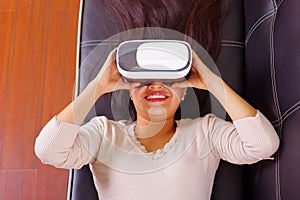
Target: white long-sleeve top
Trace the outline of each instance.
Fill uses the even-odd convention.
[[[57,121],[55,116],[47,123],[36,140],[35,149],[36,154],[42,162],[61,168],[80,168],[88,163],[92,172],[99,199],[104,200],[170,200],[209,200],[216,170],[221,159],[237,164],[249,164],[257,162],[263,159],[269,159],[277,149],[279,145],[279,139],[274,129],[268,120],[258,111],[256,117],[249,117],[233,121],[233,123],[224,121],[211,114],[195,119],[184,119],[177,122],[176,132],[169,142],[161,149],[155,152],[147,152],[144,146],[139,143],[134,134],[134,123],[128,124],[122,121],[117,122],[109,120],[105,117],[96,117],[86,124],[82,126]]]

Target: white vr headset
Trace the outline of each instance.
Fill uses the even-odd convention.
[[[190,46],[187,42],[175,40],[131,40],[123,42],[118,46],[116,54],[116,62],[118,70],[122,76],[125,81],[145,82],[149,82],[158,81],[167,83],[178,82],[186,80],[190,70],[192,61],[192,51]]]

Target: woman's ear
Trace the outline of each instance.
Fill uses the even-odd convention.
[[[129,93],[130,95],[130,99],[133,100],[132,96],[132,92],[131,89]]]
[[[133,102],[133,98],[132,95],[133,97],[133,92],[136,90],[134,89],[130,90],[129,91],[130,98]]]
[[[181,100],[182,102],[184,100],[187,92],[187,88],[183,88],[183,90]]]

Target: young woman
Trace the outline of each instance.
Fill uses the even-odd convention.
[[[194,52],[193,57],[193,66],[191,70],[191,75],[187,81],[168,86],[158,82],[153,82],[146,85],[138,83],[124,83],[115,65],[114,50],[108,57],[103,67],[97,76],[75,100],[56,116],[51,119],[41,132],[36,141],[35,148],[36,154],[44,163],[49,164],[62,168],[79,168],[88,163],[94,176],[94,180],[100,199],[145,200],[161,199],[196,200],[209,200],[215,175],[220,159],[239,164],[247,164],[256,162],[263,159],[269,159],[279,146],[279,140],[272,126],[264,116],[234,92],[222,79],[207,68]],[[106,16],[110,16],[119,32],[142,27],[160,27],[178,31],[192,38],[202,45],[215,61],[219,53],[222,27],[227,8],[226,1],[204,0],[135,0],[103,0],[103,5],[106,9]],[[218,99],[232,119],[233,123],[225,121],[211,114],[194,119],[185,119],[175,120],[174,117],[181,100],[184,98],[187,86],[206,90],[210,92]],[[136,116],[133,122],[119,121],[112,121],[103,116],[95,117],[87,124],[81,125],[87,114],[98,98],[104,94],[118,90],[129,90],[136,112]]]
[[[80,168],[84,165],[89,164],[94,177],[94,181],[99,195],[99,199],[146,200],[160,199],[209,200],[211,194],[214,177],[221,158],[235,164],[248,164],[257,162],[263,159],[269,159],[279,146],[278,136],[269,121],[257,110],[250,105],[229,87],[221,78],[217,76],[193,52],[193,62],[190,76],[188,80],[167,86],[160,82],[154,82],[144,85],[137,83],[127,83],[123,82],[115,64],[114,57],[115,51],[112,51],[98,75],[76,99],[55,117],[45,126],[36,140],[35,149],[36,154],[44,163],[49,164],[62,168]],[[192,87],[207,90],[217,98],[232,119],[233,123],[224,121],[211,114],[194,119],[187,119],[175,120],[174,116],[187,87]],[[137,118],[135,122],[129,124],[123,121],[112,121],[103,116],[96,117],[81,127],[83,120],[97,99],[103,94],[123,89],[129,90],[136,112]]]

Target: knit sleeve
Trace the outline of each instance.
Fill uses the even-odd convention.
[[[95,160],[95,155],[100,145],[101,141],[101,125],[100,127],[98,121],[96,118],[92,120],[87,124],[82,126],[78,126],[70,123],[62,122],[58,121],[54,116],[44,127],[41,131],[39,135],[36,139],[35,146],[35,152],[38,158],[45,164],[49,164],[54,166],[58,168],[64,168],[69,169],[73,168],[78,169],[85,165],[90,163]]]
[[[214,150],[218,155],[222,159],[232,163],[239,164],[249,164],[257,162],[264,159],[269,159],[275,153],[279,146],[279,139],[277,134],[270,122],[258,111],[255,117],[248,117],[233,121],[233,123],[224,121],[215,117],[210,118],[209,123],[209,131],[211,135],[212,142]]]

